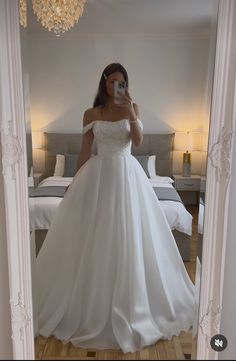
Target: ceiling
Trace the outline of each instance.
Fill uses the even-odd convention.
[[[84,8],[84,12],[78,23],[68,31],[72,34],[79,35],[115,34],[120,35],[124,34],[135,35],[171,35],[175,34],[204,35],[209,35],[212,28],[211,24],[216,20],[218,0],[87,0]],[[27,32],[48,32],[37,21],[32,9],[31,1],[28,1],[28,23]]]

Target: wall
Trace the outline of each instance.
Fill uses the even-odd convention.
[[[24,101],[25,111],[26,131],[27,133],[31,133],[31,120],[30,115],[31,117],[30,104],[30,100],[29,69],[29,41],[28,34],[26,29],[22,27],[20,27],[20,41],[21,50],[22,72],[23,83]]]
[[[32,170],[33,164],[33,154],[32,143],[31,120],[30,97],[30,88],[29,79],[30,81],[29,72],[29,53],[28,48],[29,44],[28,33],[26,29],[20,26],[20,40],[21,52],[22,74],[23,91],[24,101],[24,111],[26,127],[27,139],[26,137],[27,143],[27,147],[28,175],[30,175]]]
[[[113,35],[109,37],[93,36],[72,36],[68,39],[58,38],[52,35],[30,33],[29,38],[31,113],[32,129],[50,132],[81,132],[83,113],[86,108],[91,107],[102,71],[106,65],[112,62],[120,62],[126,67],[130,80],[130,92],[133,98],[139,105],[145,133],[161,133],[190,130],[197,131],[201,130],[208,114],[207,105],[208,98],[206,94],[210,53],[210,37],[197,36],[193,37],[183,36],[133,36],[128,34],[124,37]],[[193,154],[193,171],[199,173],[201,160],[200,153]],[[182,160],[182,152],[176,154],[176,165],[174,172],[181,172]]]
[[[71,37],[66,39],[36,35],[30,35],[30,45],[29,49],[30,63],[30,80],[32,124],[34,129],[43,128],[48,131],[74,132],[81,130],[83,113],[86,108],[91,107],[97,88],[100,77],[105,66],[111,62],[121,62],[127,69],[130,79],[130,92],[134,99],[140,106],[142,116],[146,132],[167,132],[171,130],[199,130],[204,117],[205,96],[207,77],[209,50],[210,43],[209,38],[157,38],[129,36],[125,38],[112,36],[108,38],[100,37]]]
[[[13,359],[13,355],[11,335],[11,317],[9,299],[10,299],[9,290],[8,272],[7,253],[6,227],[4,199],[3,179],[2,170],[2,162],[0,161],[0,291],[1,289],[0,296],[0,359]],[[0,160],[2,155],[1,150],[1,142],[0,145]]]

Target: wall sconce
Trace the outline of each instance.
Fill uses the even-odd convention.
[[[199,132],[177,132],[175,133],[174,146],[174,150],[179,151],[183,151],[183,162],[182,175],[185,177],[190,177],[191,175],[191,152],[194,151],[200,151],[201,149],[201,133]]]

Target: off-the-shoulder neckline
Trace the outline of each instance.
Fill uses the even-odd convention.
[[[86,125],[88,125],[92,123],[98,122],[102,122],[115,123],[125,120],[129,120],[127,118],[123,118],[115,121],[107,120],[102,120],[98,119],[91,122]]]
[[[85,129],[90,129],[90,127],[96,123],[110,123],[108,124],[118,123],[125,120],[125,121],[129,121],[129,119],[127,118],[123,118],[121,119],[116,121],[106,120],[100,120],[98,119],[91,122],[87,124],[83,127],[83,131],[87,130]],[[140,122],[139,118],[138,119]]]

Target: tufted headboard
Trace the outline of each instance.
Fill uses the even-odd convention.
[[[142,144],[138,147],[132,146],[131,151],[133,155],[156,155],[156,174],[164,176],[172,176],[173,145],[174,141],[174,133],[170,133],[168,134],[144,134]],[[45,173],[47,177],[53,175],[56,159],[56,154],[79,154],[81,148],[82,134],[48,133],[44,133],[45,139]],[[96,155],[96,145],[93,141],[92,153]]]

